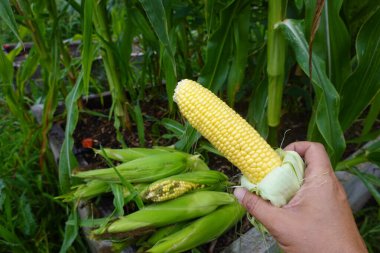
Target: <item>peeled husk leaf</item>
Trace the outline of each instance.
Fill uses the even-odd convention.
[[[264,179],[257,184],[253,184],[244,176],[241,177],[241,185],[251,191],[256,193],[265,199],[270,201],[274,206],[280,207],[288,203],[300,188],[302,186],[303,182],[305,166],[304,162],[297,152],[291,151],[284,151],[280,149],[276,150],[282,159],[282,165],[274,169],[264,177]]]

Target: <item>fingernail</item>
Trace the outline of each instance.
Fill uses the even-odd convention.
[[[237,187],[236,189],[235,187],[234,194],[236,198],[237,198],[240,203],[241,203],[245,195],[247,190],[246,189],[241,187]]]

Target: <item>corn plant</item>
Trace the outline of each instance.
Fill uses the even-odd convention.
[[[286,46],[285,40],[282,34],[277,30],[275,28],[276,23],[283,20],[286,12],[286,1],[268,1],[268,9],[267,52],[268,92],[268,125],[271,127],[276,127],[280,124],[280,119],[282,100],[282,94],[285,78],[285,68]]]

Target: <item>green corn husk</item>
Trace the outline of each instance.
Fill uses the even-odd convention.
[[[152,246],[156,244],[157,242],[170,235],[182,229],[187,225],[188,225],[188,222],[180,222],[182,223],[178,223],[167,226],[159,229],[155,232],[146,240],[146,244]]]
[[[173,152],[179,152],[174,149],[175,148],[161,147],[157,147],[153,148],[131,148],[117,149],[105,148],[98,150],[95,149],[94,152],[97,154],[110,159],[122,162],[126,162],[134,160],[140,158],[148,156],[166,153]]]
[[[95,179],[83,184],[81,184],[72,188],[74,190],[66,194],[56,197],[57,199],[61,199],[62,201],[67,202],[82,200],[87,200],[95,197],[107,192],[111,192],[111,187],[109,183],[104,181]]]
[[[117,183],[111,183],[101,180],[95,179],[87,182],[73,187],[73,191],[63,195],[56,197],[56,199],[60,199],[64,202],[67,202],[83,200],[88,200],[101,195],[112,191],[112,184],[119,184]],[[133,186],[137,192],[141,194],[142,191],[146,189],[148,185],[144,184],[137,184]],[[123,195],[125,199],[131,194],[127,187],[123,187]]]
[[[177,223],[166,226],[158,229],[150,235],[146,237],[145,236],[141,237],[141,239],[137,241],[135,245],[138,247],[137,253],[141,253],[145,251],[153,246],[159,241],[168,236],[182,229],[190,223],[188,222],[179,222],[181,223]]]
[[[201,169],[206,169],[203,165],[205,164],[199,157],[180,152],[173,153],[168,153],[158,154],[140,158],[118,165],[113,168],[109,168],[86,171],[75,171],[73,176],[85,179],[100,179],[104,181],[120,182],[119,175],[115,172],[115,168],[126,180],[128,180],[132,183],[148,183],[170,176],[187,171]],[[203,166],[199,166],[200,163]]]
[[[228,185],[228,177],[224,174],[220,172],[213,170],[206,170],[204,171],[198,171],[183,173],[162,179],[155,182],[149,185],[146,190],[142,192],[141,196],[143,200],[148,201],[157,202],[166,201],[175,198],[192,191],[201,190],[208,190],[223,191]]]
[[[92,235],[96,237],[96,235],[118,233],[122,233],[138,231],[153,229],[196,218],[207,214],[213,211],[219,206],[233,203],[237,199],[232,195],[224,192],[206,191],[201,191],[185,195],[181,197],[166,202],[145,206],[144,208],[137,211],[126,216],[121,217],[104,227],[92,231]]]
[[[245,209],[236,201],[234,203],[223,206],[212,212],[196,220],[181,230],[170,235],[157,242],[154,246],[145,252],[156,253],[177,253],[186,251],[216,239],[242,219],[245,213]]]

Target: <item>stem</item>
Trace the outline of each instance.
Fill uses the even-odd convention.
[[[278,142],[278,128],[276,127],[269,127],[268,137],[267,141],[270,146],[274,148],[279,147]]]
[[[285,76],[285,64],[286,42],[279,30],[275,30],[275,24],[283,20],[286,7],[286,0],[269,0],[268,26],[267,37],[268,35],[267,50],[267,55],[268,61],[267,65],[268,81],[268,125],[271,127],[277,127],[280,122],[283,87]]]
[[[111,35],[109,31],[105,8],[104,1],[97,3],[99,2],[94,1],[94,17],[93,21],[96,29],[99,35],[103,45],[102,56],[110,88],[110,90],[113,100],[113,112],[115,116],[115,126],[117,126],[121,123],[122,128],[126,128],[130,129],[131,125],[127,110],[126,111],[127,100],[122,87],[119,76],[117,72],[117,64],[111,47],[112,43]]]

